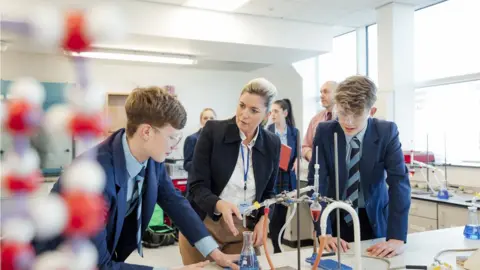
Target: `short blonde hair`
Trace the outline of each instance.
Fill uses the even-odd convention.
[[[262,97],[265,101],[265,105],[267,109],[267,111],[269,111],[272,104],[276,98],[277,94],[277,90],[275,86],[269,81],[264,78],[256,78],[247,83],[242,90],[241,95],[245,93],[254,94]]]
[[[365,76],[352,76],[347,78],[339,84],[336,90],[335,95],[335,103],[340,106],[348,113],[358,114],[356,115],[362,114],[366,110],[371,109],[375,103],[377,98],[376,96],[377,88],[375,84],[372,80]]]
[[[128,137],[132,137],[137,130],[139,125],[144,124],[148,124],[160,128],[168,124],[169,124],[176,129],[183,129],[186,123],[187,118],[187,114],[185,109],[176,96],[170,93],[166,90],[160,87],[152,86],[153,87],[141,88],[137,88],[132,91],[128,97],[125,104],[125,109],[127,117],[127,121],[126,132]]]

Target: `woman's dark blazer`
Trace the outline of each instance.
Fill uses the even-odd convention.
[[[200,135],[194,153],[192,171],[189,175],[188,180],[189,191],[187,197],[191,204],[202,220],[208,215],[216,221],[219,217],[214,215],[215,207],[220,195],[227,184],[235,168],[239,154],[241,139],[238,126],[237,127],[235,117],[231,119],[218,121],[216,120],[211,120],[207,122]],[[260,202],[275,196],[274,189],[279,167],[280,148],[281,144],[280,139],[275,134],[260,127],[258,136],[252,149],[252,164],[256,187],[256,195],[255,200]],[[263,209],[256,214],[256,221],[263,213]]]

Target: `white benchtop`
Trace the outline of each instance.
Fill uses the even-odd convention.
[[[412,189],[411,199],[417,199],[429,201],[438,203],[454,205],[455,206],[462,206],[467,207],[471,205],[471,202],[467,202],[467,200],[471,200],[475,196],[472,194],[467,194],[460,192],[452,193],[453,196],[448,199],[448,200],[436,198],[438,197],[428,194],[417,194],[415,193],[419,191],[415,189]],[[480,200],[478,200],[476,204],[479,204]]]
[[[457,249],[480,248],[480,240],[469,240],[464,238],[463,233],[463,227],[453,228],[410,234],[408,236],[405,252],[402,254],[390,259],[391,267],[395,267],[407,265],[432,265],[434,256],[439,252],[448,249]],[[297,250],[271,255],[275,267],[290,266],[297,269]],[[370,270],[383,270],[388,269],[388,263],[377,259],[363,258],[363,268]],[[468,255],[472,252],[465,252],[463,253],[446,253],[438,258],[443,262],[451,264],[454,268],[459,270],[464,268],[457,266],[455,259],[457,255]],[[312,248],[302,248],[302,269],[311,269],[311,266],[305,262],[305,258],[311,256]],[[342,263],[351,266],[353,269],[354,264],[353,255],[348,255],[350,251],[341,256]],[[377,242],[384,240],[382,239],[375,239],[377,240],[362,241],[362,250],[366,250],[370,246]],[[264,256],[259,256],[259,262],[263,270],[270,268],[266,259]],[[218,266],[210,265],[205,269],[220,269]],[[323,258],[336,260],[336,256]]]

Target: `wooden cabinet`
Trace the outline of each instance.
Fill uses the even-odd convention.
[[[466,225],[468,221],[468,210],[466,206],[446,204],[415,199],[412,199],[409,217],[409,226],[408,233],[419,232],[456,227],[461,227]],[[477,215],[480,221],[480,210]]]
[[[108,133],[111,133],[121,128],[126,128],[126,120],[125,103],[129,93],[107,93],[106,102],[106,114],[108,121]]]
[[[423,217],[414,216],[410,215],[409,218],[409,222],[408,233],[421,232],[423,232],[437,229],[437,220]]]
[[[421,232],[427,231],[434,230],[438,229],[437,222],[438,217],[437,216],[437,209],[438,205],[436,202],[432,202],[414,199],[412,199],[411,204],[409,215],[409,222],[408,233]]]
[[[426,201],[414,199],[412,199],[411,202],[410,213],[408,214],[415,216],[423,217],[437,220],[437,203],[435,202]]]
[[[462,226],[466,225],[468,221],[468,210],[466,206],[465,207],[445,205],[441,204],[438,208],[438,221],[439,229],[455,227]],[[480,214],[477,213],[479,219],[480,221]]]

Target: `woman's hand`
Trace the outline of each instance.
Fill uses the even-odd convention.
[[[233,215],[235,215],[239,220],[243,220],[239,210],[237,206],[233,204],[223,200],[219,200],[216,204],[216,211],[220,212],[229,229],[232,233],[236,237],[239,233],[234,223],[232,214]]]
[[[263,243],[263,238],[266,237],[264,234],[263,228],[265,220],[265,216],[262,216],[257,224],[255,225],[253,237],[253,243],[254,247],[257,247],[262,245]],[[268,227],[268,224],[267,225]]]

